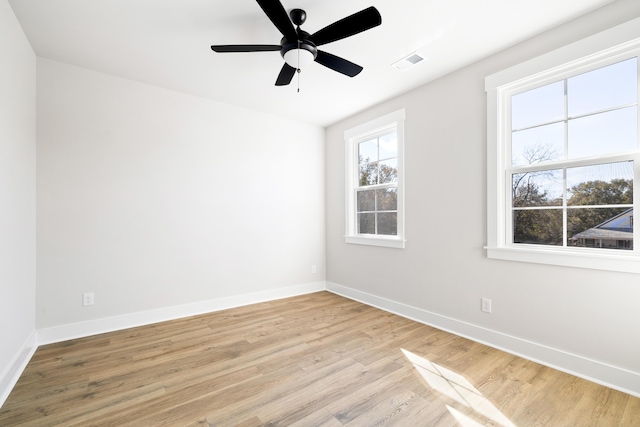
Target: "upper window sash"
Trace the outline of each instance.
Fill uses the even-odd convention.
[[[603,67],[640,54],[640,17],[631,21],[492,75],[485,78],[485,88],[487,92],[487,218],[487,254],[490,258],[640,273],[640,245],[636,244],[633,251],[610,251],[598,249],[518,244],[511,244],[509,228],[511,223],[511,173],[559,169],[632,160],[634,165],[634,181],[640,182],[640,158],[638,150],[591,158],[557,159],[534,165],[512,165],[511,152],[511,96],[535,88]],[[640,185],[634,185],[634,201],[640,201]],[[634,241],[639,242],[640,233],[634,229]]]

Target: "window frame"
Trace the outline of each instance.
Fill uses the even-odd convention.
[[[346,243],[368,245],[403,249],[405,245],[404,216],[404,130],[405,110],[401,109],[344,131],[345,147],[345,233],[344,238]],[[395,184],[397,191],[397,235],[367,234],[357,234],[357,218],[356,193],[359,188],[359,180],[358,143],[381,134],[383,132],[392,128],[396,129],[397,145],[397,180]],[[391,187],[387,184],[372,185],[372,189],[385,188]]]
[[[511,95],[558,81],[633,57],[640,59],[640,17],[628,22],[515,66],[486,77],[485,86],[487,97],[487,242],[487,258],[634,273],[640,273],[640,246],[636,243],[633,250],[613,250],[510,243],[511,211],[511,193],[510,177],[506,177],[511,168]],[[640,142],[634,152],[567,161],[547,162],[540,169],[567,168],[569,163],[577,166],[628,160],[634,161],[634,181],[640,185]],[[640,186],[634,184],[634,206],[640,202]],[[640,111],[639,106],[638,135],[640,141]],[[634,229],[634,240],[638,241],[639,232]],[[638,67],[638,78],[640,82],[640,61]],[[640,99],[640,83],[638,89]]]

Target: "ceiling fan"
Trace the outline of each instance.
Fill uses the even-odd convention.
[[[297,71],[314,61],[331,69],[353,78],[362,71],[363,67],[339,57],[317,49],[317,47],[326,44],[354,35],[377,26],[381,24],[381,15],[375,7],[369,7],[331,24],[311,35],[299,28],[306,21],[306,11],[299,9],[293,9],[290,13],[291,20],[279,0],[256,0],[266,14],[283,36],[279,45],[212,45],[211,49],[218,53],[243,52],[279,51],[285,62],[277,78],[275,85],[280,86],[288,85]]]

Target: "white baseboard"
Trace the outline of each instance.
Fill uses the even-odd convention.
[[[44,345],[119,330],[182,318],[258,303],[326,290],[326,286],[324,281],[323,281],[259,292],[227,297],[141,312],[82,322],[51,327],[38,330],[38,345]]]
[[[23,345],[14,358],[8,369],[0,379],[0,406],[1,408],[33,355],[37,348],[37,332],[33,331],[31,335]]]
[[[443,330],[544,365],[640,398],[640,374],[533,342],[434,313],[350,288],[331,282],[326,282],[326,289],[331,292],[430,326]]]

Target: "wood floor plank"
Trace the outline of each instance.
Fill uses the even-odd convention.
[[[576,411],[581,411],[585,420],[585,425],[620,425],[627,405],[630,397],[626,394],[597,385],[583,380],[579,380],[579,386],[582,391],[580,398],[574,407]],[[640,417],[635,421],[640,426]]]
[[[345,426],[352,427],[380,426],[393,425],[419,425],[430,418],[426,416],[421,416],[422,412],[429,409],[429,404],[418,395],[414,393],[404,393],[392,397],[386,401],[386,405],[378,405],[375,410],[367,412],[345,424]]]
[[[640,399],[629,397],[627,404],[624,411],[620,422],[620,426],[629,427],[637,426],[640,418]]]
[[[284,382],[280,381],[272,384],[243,400],[236,403],[230,403],[209,414],[206,418],[221,421],[233,418],[234,414],[253,414],[265,422],[280,416],[286,416],[298,411],[302,408],[306,408],[316,399],[317,393],[325,393],[332,383],[337,382],[332,387],[338,387],[343,384],[337,378],[347,375],[356,374],[361,371],[363,367],[353,360],[348,358],[343,358],[328,366],[310,373],[299,371],[291,378]],[[309,414],[305,412],[300,418]]]
[[[343,427],[343,424],[334,417],[330,412],[325,409],[321,409],[301,419],[290,424],[289,427],[306,427],[310,426],[319,427]]]
[[[406,366],[374,381],[367,387],[363,387],[348,395],[334,400],[325,407],[342,423],[346,424],[366,415],[365,419],[377,416],[382,417],[381,413],[389,410],[385,407],[389,404],[395,407],[393,402],[398,400],[398,396],[418,395],[421,390],[422,385],[415,377],[412,370]]]
[[[439,330],[327,292],[320,292],[43,346],[39,347],[0,411],[0,426],[110,426],[119,427],[152,425],[246,427],[269,426],[473,426],[477,425],[524,426],[640,426],[640,399]]]

